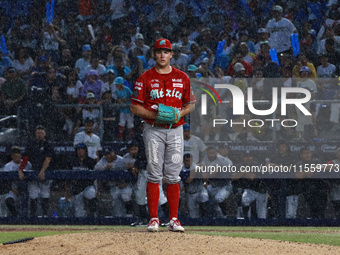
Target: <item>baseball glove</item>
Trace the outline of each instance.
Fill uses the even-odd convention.
[[[177,109],[173,107],[164,105],[165,104],[159,104],[158,109],[158,113],[156,119],[155,118],[156,123],[163,124],[169,124],[171,125],[179,122],[180,118],[180,111]]]

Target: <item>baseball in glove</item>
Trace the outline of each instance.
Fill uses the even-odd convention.
[[[180,118],[180,111],[177,109],[173,107],[164,105],[165,104],[159,104],[158,107],[158,111],[156,119],[155,118],[156,123],[163,124],[167,124],[171,125],[179,122]]]

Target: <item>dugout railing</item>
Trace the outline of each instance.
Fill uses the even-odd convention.
[[[183,224],[188,225],[217,225],[234,226],[238,225],[247,226],[276,226],[280,225],[285,226],[340,226],[340,220],[329,216],[323,219],[302,218],[292,219],[286,219],[281,216],[285,214],[282,212],[279,217],[275,218],[259,219],[254,218],[250,220],[246,219],[237,219],[235,215],[229,215],[229,217],[218,218],[212,217],[193,219],[180,215]],[[22,215],[15,217],[0,217],[0,224],[56,224],[83,225],[87,224],[106,225],[128,225],[136,219],[130,216],[124,217],[113,217],[109,215],[101,215],[92,218],[60,217],[59,212],[58,203],[51,203],[49,216],[48,218],[36,217],[30,217],[27,215]],[[46,179],[50,179],[58,183],[58,181],[75,180],[123,180],[132,182],[136,181],[136,177],[126,170],[114,171],[99,171],[101,170],[85,171],[55,170],[46,172]],[[0,180],[5,181],[17,180],[18,178],[17,172],[2,172],[0,174]],[[38,171],[34,171],[25,171],[25,180],[21,183],[26,185],[28,180],[38,180]],[[51,193],[51,198],[55,196],[55,201],[59,200],[63,193],[57,192],[53,194],[53,190]],[[182,173],[181,177],[183,181],[189,176],[188,173]],[[284,197],[281,197],[282,201],[284,201]],[[280,194],[283,196],[284,192]]]

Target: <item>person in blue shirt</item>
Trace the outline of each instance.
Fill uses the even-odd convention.
[[[12,61],[9,57],[5,56],[3,52],[0,49],[0,76],[3,77],[4,77],[4,70],[9,67],[13,67],[13,65]]]
[[[132,138],[134,130],[134,119],[133,115],[130,111],[130,99],[132,95],[132,93],[131,89],[124,85],[125,83],[124,78],[120,76],[119,75],[116,79],[115,77],[114,83],[116,87],[116,103],[121,104],[127,104],[127,106],[123,106],[119,107],[119,124],[118,122],[119,130],[119,139],[121,139],[122,140],[124,136],[125,126],[127,126],[128,132],[127,137]]]

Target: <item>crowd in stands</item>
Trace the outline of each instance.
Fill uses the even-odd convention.
[[[192,80],[202,79],[206,82],[219,80],[236,85],[245,93],[248,87],[253,87],[256,100],[270,100],[274,79],[280,78],[278,87],[299,87],[308,89],[315,100],[339,100],[340,46],[340,5],[337,0],[322,1],[306,0],[301,1],[171,0],[126,1],[122,0],[55,0],[54,18],[50,23],[46,22],[46,1],[39,0],[9,1],[0,1],[0,31],[6,41],[1,41],[0,60],[0,115],[21,115],[22,127],[30,136],[38,125],[43,125],[52,139],[74,141],[78,159],[84,160],[87,151],[86,165],[69,165],[69,169],[81,167],[88,170],[104,168],[117,160],[126,168],[130,168],[136,152],[119,153],[104,150],[104,159],[99,156],[100,142],[127,141],[139,134],[140,121],[130,113],[129,106],[134,81],[146,70],[155,65],[152,55],[152,45],[158,38],[167,38],[172,42],[173,54],[171,65],[187,73]],[[267,218],[269,192],[274,204],[276,187],[273,183],[245,181],[241,179],[205,182],[188,178],[182,182],[188,205],[183,213],[195,218],[207,215],[222,217],[229,215],[225,203],[230,194],[234,194],[239,217],[251,217],[251,208],[257,208],[257,218]],[[222,151],[228,148],[205,147],[204,142],[212,140],[273,140],[272,129],[256,129],[244,131],[223,127],[210,130],[195,125],[193,137],[200,142],[203,155],[184,154],[183,172],[191,169],[197,164],[208,165],[218,161],[238,166],[256,164],[254,155],[246,154],[232,160]],[[285,139],[308,140],[317,138],[336,139],[340,126],[340,103],[311,103],[306,106],[313,116],[305,119],[298,110],[290,109],[288,115],[302,124],[293,129],[276,128],[277,136]],[[305,193],[305,201],[310,204],[310,217],[322,218],[325,212],[328,190],[334,195],[334,208],[339,211],[338,185],[324,181],[304,182],[302,186],[293,182],[284,183],[291,188],[287,194],[287,218],[296,218],[299,194]],[[124,212],[131,212],[131,201],[134,196],[132,183],[102,183],[120,209],[114,215]],[[74,194],[82,194],[82,198],[75,201],[89,211],[78,211],[79,217],[96,214],[95,201],[97,188],[91,184],[80,187]],[[308,148],[302,148],[300,157],[292,163],[312,162],[312,156]],[[298,33],[300,53],[295,54],[291,40],[293,33]],[[225,119],[238,119],[230,114],[230,107],[223,111],[214,113]],[[319,207],[313,207],[314,191],[321,191]],[[89,132],[94,134],[96,142],[91,142],[92,146],[85,140]],[[273,164],[283,164],[279,161],[288,156],[285,151]],[[16,214],[11,200],[7,204],[12,215]],[[277,63],[271,55],[271,49],[276,49]],[[277,212],[273,212],[275,205],[271,205],[271,217],[277,217]],[[72,184],[64,186],[67,192],[72,192]],[[226,93],[223,99],[230,100],[230,95]],[[17,147],[12,154],[18,153]]]
[[[1,115],[17,114],[19,106],[23,121],[29,119],[23,128],[33,131],[36,124],[43,124],[58,139],[65,138],[72,139],[86,117],[91,116],[98,122],[98,133],[110,140],[127,140],[133,136],[134,123],[127,107],[119,108],[119,104],[126,105],[134,82],[138,76],[155,64],[150,47],[157,38],[166,37],[173,43],[174,56],[170,64],[187,73],[189,77],[207,79],[218,78],[236,85],[246,92],[246,87],[253,87],[256,93],[255,99],[271,99],[271,82],[266,82],[265,78],[282,78],[281,87],[303,87],[312,91],[312,99],[325,100],[338,99],[339,49],[339,22],[340,16],[338,1],[251,1],[246,4],[241,1],[211,1],[207,0],[167,1],[135,1],[109,0],[95,1],[89,0],[55,1],[54,17],[50,24],[46,22],[45,1],[27,0],[23,1],[2,1],[0,9],[5,15],[1,15],[0,30],[6,41],[0,53]],[[339,103],[316,103],[309,106],[313,117],[301,122],[291,135],[285,129],[280,136],[288,135],[299,140],[325,137],[326,130],[336,132],[339,127]],[[299,41],[299,55],[294,52],[290,36],[297,32]],[[61,104],[81,104],[85,107],[55,108]],[[271,136],[263,135],[271,132],[262,131],[257,140],[271,140]],[[230,128],[226,132],[231,134],[224,139],[239,139]],[[276,49],[278,65],[271,57],[271,49]],[[293,118],[299,118],[299,112],[293,109],[288,115]],[[102,114],[97,107],[86,107],[86,104],[103,106]],[[227,119],[236,118],[226,111]],[[118,108],[109,107],[115,103]],[[227,93],[224,98],[231,99]]]

